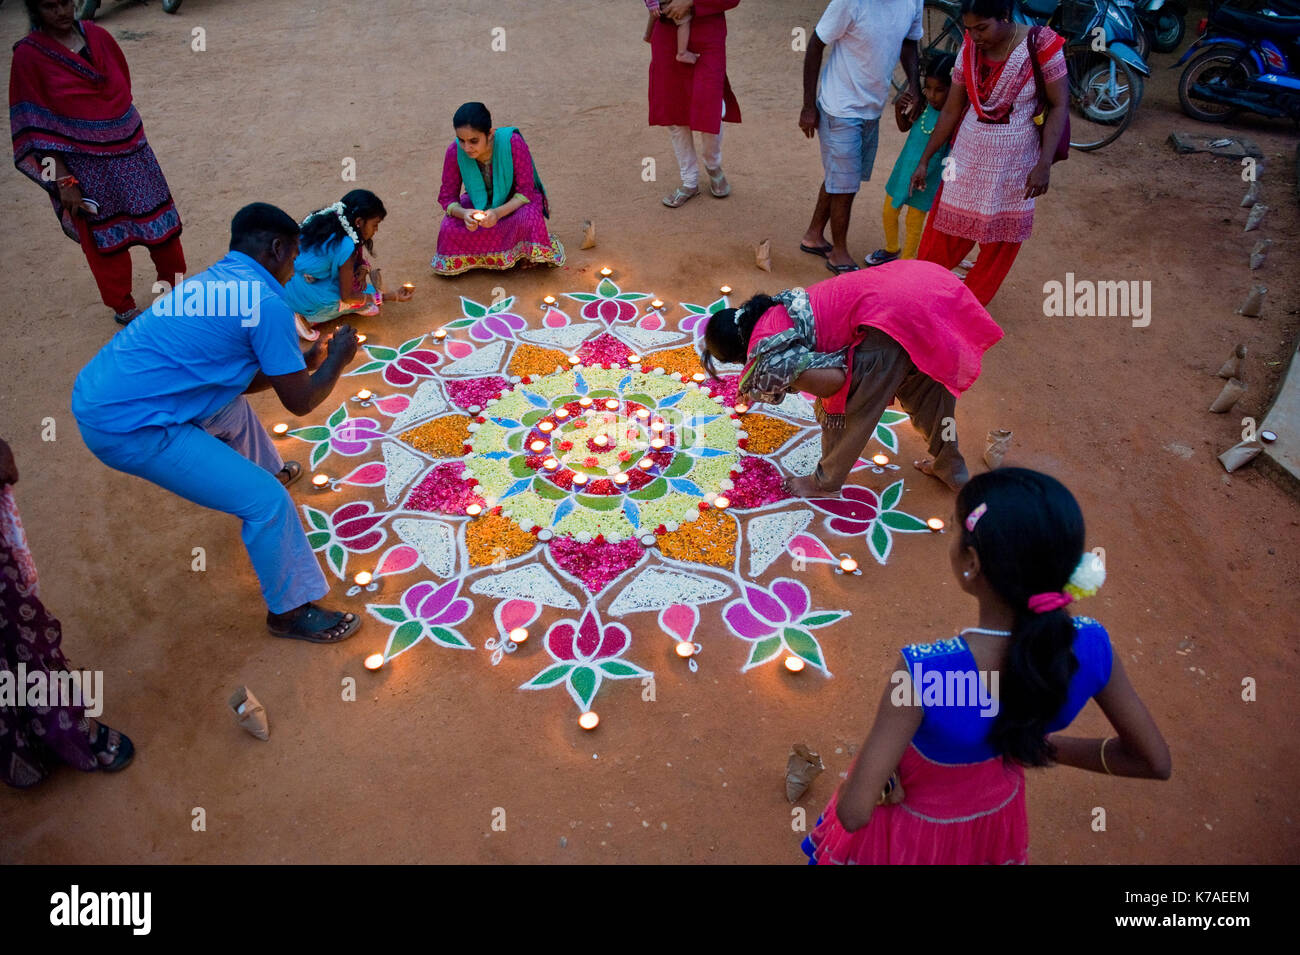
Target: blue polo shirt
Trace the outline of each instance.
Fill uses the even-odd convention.
[[[164,427],[201,420],[219,411],[245,391],[259,370],[270,376],[290,374],[306,368],[292,312],[283,300],[284,289],[266,269],[244,253],[233,251],[210,268],[187,279],[114,336],[79,373],[72,392],[71,409],[79,423],[103,432],[125,433],[152,426]]]

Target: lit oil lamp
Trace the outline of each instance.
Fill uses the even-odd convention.
[[[579,399],[579,405],[585,408],[590,407],[593,403],[593,399],[588,396],[584,396]]]
[[[606,278],[610,277],[613,273],[612,269],[608,267],[602,267],[600,270],[600,275]]]
[[[368,389],[363,389],[356,393],[356,398],[360,401],[367,401],[372,397],[373,393]]]
[[[683,659],[687,659],[694,655],[695,649],[693,644],[688,641],[681,641],[676,644],[675,649],[677,655]]]
[[[360,571],[354,575],[354,582],[359,586],[363,587],[369,585],[373,578],[371,573],[367,571]]]
[[[383,653],[374,653],[366,657],[363,662],[363,666],[370,671],[378,671],[383,665],[385,661]]]
[[[472,503],[466,506],[466,512],[469,516],[474,517],[482,513],[482,506],[476,503]]]
[[[644,408],[641,408],[636,412],[636,416],[643,421],[649,419],[651,415],[650,411]]]
[[[313,486],[319,489],[323,488],[329,483],[330,479],[328,475],[324,474],[317,474],[312,479]]]
[[[598,435],[593,439],[593,443],[597,446],[603,448],[607,446],[609,442],[608,436],[603,435]]]
[[[657,421],[651,424],[651,429],[657,433],[662,433],[667,427],[666,423],[662,421]]]
[[[575,366],[580,364],[581,360],[580,356],[576,355],[571,355],[568,360],[570,364]]]
[[[416,286],[412,283],[408,282],[403,284],[402,288],[409,293],[413,293]]]
[[[588,731],[594,730],[599,725],[599,716],[593,711],[589,711],[582,714],[579,718],[578,723],[581,728]]]
[[[937,532],[942,531],[945,525],[944,521],[937,517],[932,517],[927,520],[927,525],[931,531]]]
[[[548,307],[554,307],[556,303],[556,298],[552,295],[546,295],[543,300],[543,304]]]
[[[878,466],[882,467],[889,464],[889,457],[881,452],[872,457],[872,461]]]
[[[733,291],[731,286],[725,284],[720,287],[720,293],[725,296],[731,294],[732,290]]]
[[[662,310],[665,304],[662,300],[655,298],[651,303],[651,308],[656,311]]]
[[[630,364],[639,364],[641,360],[641,356],[634,354],[629,354],[627,359]]]
[[[509,639],[517,644],[521,644],[527,640],[529,635],[528,630],[523,627],[518,627],[511,630],[509,634]]]
[[[547,446],[546,442],[541,440],[535,440],[530,443],[530,449],[535,452],[542,452]]]
[[[445,328],[438,328],[434,333],[434,338],[440,341],[446,338],[448,333]]]
[[[545,433],[550,433],[554,428],[554,424],[548,421],[544,421],[539,424],[539,430]]]
[[[572,479],[572,483],[578,486],[582,486],[586,484],[589,478],[583,473],[575,473]]]
[[[606,409],[611,411],[619,409],[619,402],[614,399],[608,399],[605,403]]]
[[[272,428],[272,433],[278,437],[284,435],[288,432],[289,428],[288,424],[284,423],[275,423]]]
[[[712,503],[715,508],[720,509],[726,509],[730,503],[729,498],[720,494],[719,496],[715,497]]]
[[[543,463],[544,468],[550,471],[554,471],[560,466],[556,458],[547,458]]]
[[[749,406],[743,403],[737,403],[734,407],[735,413],[740,414],[745,414],[749,410]]]
[[[838,574],[848,574],[860,576],[862,572],[857,561],[847,554],[842,554],[836,572]]]
[[[692,375],[692,380],[696,382],[702,382],[706,380],[706,374],[702,372],[698,372]]]
[[[647,457],[642,459],[638,462],[638,466],[644,470],[648,470],[654,466],[653,460]]]
[[[563,419],[568,417],[570,413],[566,408],[560,408],[555,412],[555,416],[560,419]]]
[[[802,671],[805,667],[805,662],[800,658],[792,655],[785,658],[784,665],[787,670],[792,673],[797,673]]]
[[[666,446],[667,442],[662,438],[655,438],[650,443],[651,447],[657,450],[661,450]]]
[[[618,485],[623,485],[628,483],[629,479],[627,473],[619,473],[613,476],[613,482]]]
[[[358,334],[357,339],[358,343],[363,343],[367,340],[367,336],[364,334]]]

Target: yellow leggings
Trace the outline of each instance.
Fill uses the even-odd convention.
[[[924,227],[927,212],[909,205],[905,217],[906,237],[901,259],[915,259]],[[898,207],[893,205],[892,201],[887,195],[883,207],[883,222],[886,245],[886,251],[893,253],[899,251]]]

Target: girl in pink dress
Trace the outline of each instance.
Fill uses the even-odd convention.
[[[950,559],[959,587],[978,601],[978,623],[945,640],[903,648],[899,667],[884,690],[872,728],[846,779],[803,846],[814,864],[998,864],[1027,862],[1028,842],[1024,768],[1061,764],[1109,775],[1169,779],[1172,764],[1166,742],[1131,684],[1102,624],[1064,611],[1073,598],[1093,594],[1105,578],[1098,556],[1084,551],[1085,527],[1077,502],[1066,488],[1050,476],[1021,468],[1001,468],[973,477],[958,494]],[[1119,735],[1092,739],[1058,735],[1093,698]]]
[[[477,268],[504,270],[523,263],[559,266],[565,262],[565,251],[559,240],[548,232],[549,202],[523,136],[511,126],[493,130],[490,113],[482,103],[466,103],[456,111],[453,120],[457,139],[447,149],[438,202],[446,212],[440,227],[436,253],[430,265],[438,275],[452,276]]]

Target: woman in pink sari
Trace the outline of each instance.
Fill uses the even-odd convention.
[[[1118,776],[1168,780],[1172,768],[1167,744],[1130,682],[1102,624],[1087,617],[1072,617],[1064,608],[1076,598],[1094,594],[1106,576],[1099,557],[1084,550],[1085,524],[1074,495],[1051,476],[1021,468],[1001,468],[973,477],[957,496],[950,562],[959,587],[978,602],[977,622],[948,639],[906,647],[877,708],[875,722],[847,776],[803,846],[813,864],[1023,864],[1029,860],[1024,767],[1063,765]],[[1119,735],[1091,738],[1058,735],[1093,698]]]
[[[430,265],[438,275],[453,276],[477,268],[504,270],[521,263],[559,266],[565,262],[565,252],[560,240],[548,232],[549,202],[523,136],[511,126],[493,130],[490,113],[481,102],[463,104],[452,117],[457,139],[447,149],[438,202],[446,212],[440,227],[436,253]]]

